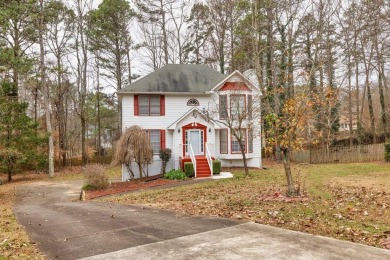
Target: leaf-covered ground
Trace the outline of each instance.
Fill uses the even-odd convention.
[[[46,180],[55,181],[79,179],[83,179],[82,168],[80,167],[67,167],[56,172],[54,178],[49,178],[47,174],[37,174],[33,172],[28,172],[16,174],[13,177],[13,181],[9,183],[6,180],[7,175],[3,174],[0,175],[0,180],[4,182],[4,184],[0,186],[0,260],[7,259],[42,259],[44,258],[30,241],[29,237],[21,226],[17,222],[13,210],[15,199],[15,186],[18,185],[29,182]],[[120,167],[109,167],[106,172],[110,178],[120,178],[121,174]]]
[[[35,247],[30,241],[28,236],[25,232],[23,228],[17,223],[13,211],[14,202],[15,198],[14,190],[15,186],[19,184],[17,181],[16,183],[6,184],[0,186],[0,255],[0,259],[43,259],[43,257],[38,251]]]
[[[390,238],[390,165],[381,163],[368,163],[362,164],[304,165],[294,165],[295,177],[301,189],[308,197],[308,201],[295,201],[291,202],[267,200],[263,199],[272,196],[277,192],[283,193],[286,188],[284,174],[281,166],[273,164],[267,170],[251,171],[250,176],[244,177],[241,170],[233,170],[234,178],[193,185],[161,190],[155,190],[137,194],[130,194],[107,198],[102,200],[128,204],[140,204],[169,209],[188,214],[216,216],[251,221],[264,224],[352,241],[383,248],[383,241]]]

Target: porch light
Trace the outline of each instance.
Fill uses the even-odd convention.
[[[180,133],[180,128],[178,128],[178,133]]]
[[[211,133],[211,128],[209,128],[209,133]]]

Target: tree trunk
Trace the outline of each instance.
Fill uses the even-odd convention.
[[[353,123],[352,104],[352,85],[351,81],[352,81],[351,56],[352,55],[348,54],[348,94],[349,92],[348,99],[348,108],[349,126],[349,145],[352,146],[353,144],[353,131],[352,127]]]
[[[44,8],[43,4],[44,0],[40,0],[40,11],[39,28],[40,32],[39,36],[40,54],[40,61],[41,83],[41,89],[45,91],[44,96],[45,103],[46,107],[46,124],[48,135],[48,150],[49,156],[48,154],[49,176],[54,178],[54,144],[52,134],[51,116],[50,95],[50,89],[46,81],[45,57],[44,38],[43,40],[44,28]]]
[[[244,167],[245,175],[248,175],[249,174],[249,170],[247,164],[247,160],[245,150],[245,148],[241,147],[241,152],[242,154]]]
[[[86,100],[87,88],[87,77],[88,59],[88,55],[87,48],[88,50],[87,41],[83,26],[83,20],[84,18],[81,10],[79,10],[79,31],[81,43],[81,48],[83,59],[82,68],[82,72],[80,100],[80,108],[81,130],[81,137],[82,157],[82,161],[83,165],[87,164],[88,160],[88,156],[86,146],[86,111],[85,104]]]
[[[7,167],[8,181],[9,182],[13,181],[12,180],[12,172],[11,167],[9,164]]]
[[[287,183],[287,196],[294,196],[298,195],[294,183],[291,168],[291,164],[289,156],[289,150],[286,148],[282,150],[283,158],[283,164],[285,172]]]
[[[165,65],[167,65],[169,61],[168,43],[168,38],[166,30],[166,21],[164,7],[163,0],[160,0],[160,7],[162,27],[163,39],[163,45],[164,55]]]
[[[116,63],[116,76],[117,86],[117,90],[121,90],[122,88],[122,72],[121,53],[119,40],[116,41],[116,47],[115,45],[116,51],[115,55]],[[122,132],[122,110],[121,101],[118,97],[118,116],[119,114],[118,123],[118,127],[119,135],[117,136],[120,136]]]

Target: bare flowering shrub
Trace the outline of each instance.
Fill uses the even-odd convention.
[[[109,179],[106,173],[105,167],[99,164],[94,164],[83,167],[83,169],[85,180],[85,182],[84,189],[89,190],[96,190],[107,189],[110,185]]]

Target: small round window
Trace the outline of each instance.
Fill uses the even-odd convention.
[[[194,98],[190,99],[189,99],[187,103],[187,106],[199,106],[199,101],[196,99],[192,99]]]

